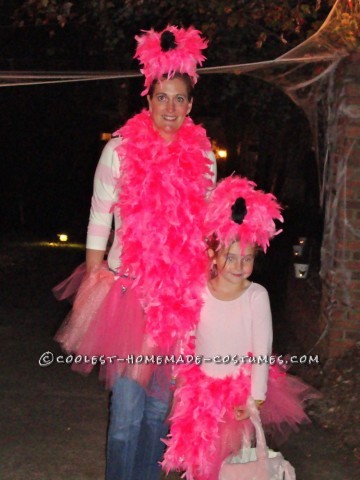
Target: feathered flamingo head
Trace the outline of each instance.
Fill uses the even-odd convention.
[[[141,70],[145,77],[145,88],[141,95],[146,95],[153,81],[157,79],[161,79],[164,75],[169,79],[173,78],[176,73],[188,74],[194,85],[197,81],[198,76],[196,72],[197,63],[201,66],[206,57],[202,54],[202,50],[206,48],[208,42],[201,37],[201,32],[191,27],[187,29],[174,26],[169,26],[161,32],[156,32],[152,29],[148,31],[144,31],[143,35],[135,36],[138,44],[134,58],[137,58],[143,66]]]
[[[228,246],[235,241],[239,241],[243,248],[248,244],[256,244],[266,252],[270,239],[281,231],[276,229],[275,220],[282,222],[281,208],[274,195],[255,189],[256,184],[245,178],[232,176],[220,181],[210,196],[204,221],[206,238],[210,239],[215,237],[219,245]]]

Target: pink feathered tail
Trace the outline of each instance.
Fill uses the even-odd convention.
[[[253,428],[248,420],[239,422],[235,419],[233,411],[235,406],[245,405],[250,394],[251,365],[243,365],[237,377],[213,378],[204,374],[198,365],[182,367],[180,374],[181,383],[175,394],[175,403],[170,420],[171,428],[169,436],[165,441],[168,446],[162,465],[166,473],[171,470],[184,471],[188,480],[217,480],[222,462],[227,456],[238,452],[245,439],[249,440]],[[290,432],[298,429],[298,424],[310,421],[304,410],[304,402],[308,399],[320,396],[313,388],[294,377],[287,375],[278,366],[270,366],[267,399],[261,412],[262,421],[264,428],[278,444],[285,440]]]

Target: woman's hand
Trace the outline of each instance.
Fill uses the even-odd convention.
[[[86,262],[87,272],[89,272],[95,268],[100,268],[104,259],[105,251],[95,250],[91,249],[87,249],[86,252]]]

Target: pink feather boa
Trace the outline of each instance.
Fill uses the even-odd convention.
[[[198,321],[202,302],[201,295],[206,282],[207,259],[204,253],[203,232],[201,223],[206,207],[206,192],[211,186],[210,162],[204,154],[212,149],[204,128],[195,125],[190,118],[186,118],[174,141],[168,144],[154,128],[149,111],[144,111],[131,119],[117,133],[124,139],[117,151],[121,160],[121,171],[118,186],[121,195],[116,206],[122,219],[122,225],[117,233],[122,249],[122,270],[134,277],[147,315],[146,328],[158,347],[167,352],[178,342],[185,340]]]

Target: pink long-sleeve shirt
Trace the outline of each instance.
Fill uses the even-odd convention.
[[[215,298],[207,288],[204,294],[204,303],[196,333],[196,354],[212,361],[203,361],[201,368],[209,376],[221,378],[230,375],[236,375],[242,367],[241,361],[237,366],[231,362],[226,364],[215,362],[215,358],[230,356],[245,357],[250,353],[255,357],[271,355],[272,345],[272,319],[269,298],[266,289],[257,283],[252,283],[237,299],[230,301],[223,301]],[[251,396],[257,400],[264,400],[266,396],[269,364],[258,364],[252,363],[251,370]]]

